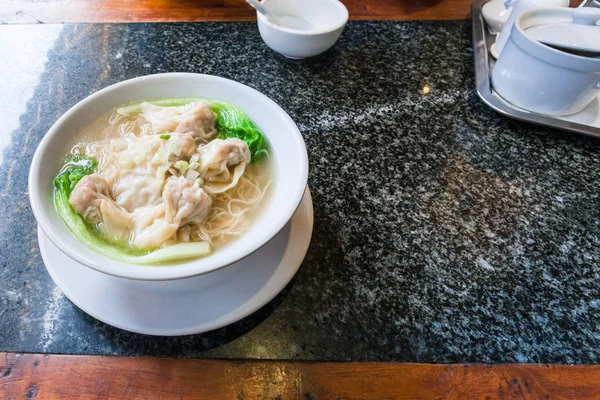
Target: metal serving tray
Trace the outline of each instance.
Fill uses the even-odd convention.
[[[474,55],[476,87],[478,95],[485,103],[498,112],[509,117],[519,120],[596,137],[600,137],[600,97],[591,104],[583,112],[570,116],[562,117],[555,117],[532,113],[517,107],[505,101],[492,90],[490,75],[495,61],[489,54],[489,47],[495,42],[495,36],[490,34],[487,28],[482,12],[483,5],[491,0],[475,0],[472,4],[473,47]]]

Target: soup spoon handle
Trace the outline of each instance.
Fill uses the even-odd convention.
[[[246,0],[250,5],[262,14],[266,16],[270,14],[269,13],[266,9],[259,1],[255,0]]]

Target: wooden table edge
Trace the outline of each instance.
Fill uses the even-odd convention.
[[[72,398],[168,398],[247,399],[264,398],[282,399],[382,399],[405,398],[483,399],[488,398],[510,399],[537,398],[600,399],[600,366],[523,364],[492,365],[476,364],[428,364],[361,362],[316,362],[265,360],[228,360],[64,355],[0,353],[0,394],[7,398],[30,398],[37,397],[45,399]]]
[[[0,24],[41,24],[86,23],[181,22],[234,21],[256,21],[256,12],[243,0],[65,0],[46,0],[42,1],[20,0],[0,0]],[[470,17],[471,0],[341,0],[348,7],[350,20],[398,20],[464,20]],[[577,5],[583,0],[571,0],[572,7]]]
[[[243,0],[147,0],[143,1],[133,0],[57,0],[33,1],[27,0],[0,0],[0,24],[73,23],[114,23],[137,22],[193,22],[216,21],[256,21],[256,12]],[[342,0],[348,9],[351,20],[454,20],[466,19],[470,12],[471,0],[422,0],[418,1],[408,0]]]

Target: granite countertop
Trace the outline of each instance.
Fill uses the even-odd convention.
[[[448,22],[350,22],[336,48],[321,56],[303,61],[290,61],[269,50],[262,42],[254,23],[234,23],[0,26],[0,263],[0,351],[273,359],[438,362],[475,362],[596,363],[600,361],[600,202],[600,141],[510,120],[484,106],[475,93],[470,29],[468,21]],[[315,207],[314,233],[308,254],[295,279],[268,305],[242,321],[210,333],[178,338],[149,337],[125,332],[96,321],[72,305],[54,285],[44,267],[38,247],[35,222],[27,198],[27,172],[35,147],[52,123],[72,105],[101,88],[127,78],[166,71],[202,72],[237,80],[259,90],[281,105],[297,123],[307,144],[311,166],[309,180]]]

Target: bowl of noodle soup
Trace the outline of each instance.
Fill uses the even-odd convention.
[[[204,274],[227,266],[255,252],[277,234],[291,218],[301,201],[307,184],[308,160],[305,144],[295,123],[277,104],[254,89],[234,81],[209,75],[186,73],[168,73],[140,77],[118,83],[96,92],[71,108],[52,126],[40,143],[33,157],[29,177],[29,194],[33,212],[41,229],[62,252],[85,266],[110,275],[137,280],[173,280]]]

